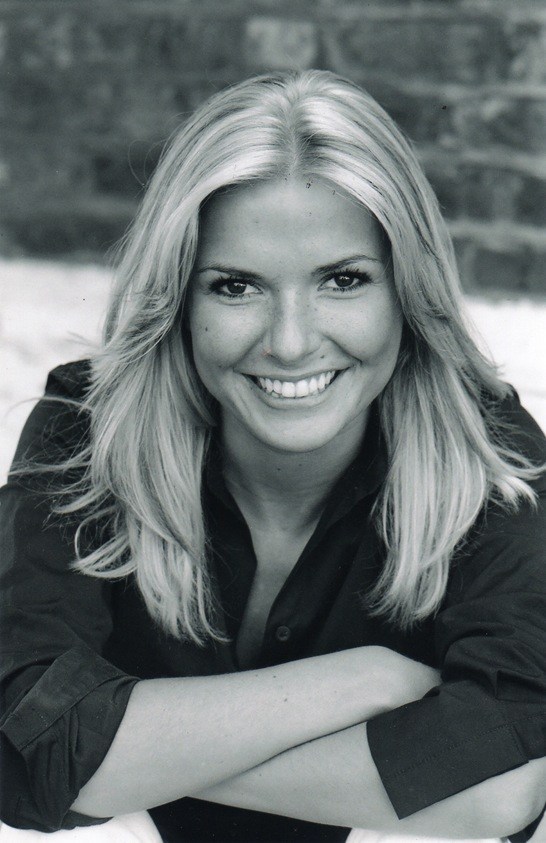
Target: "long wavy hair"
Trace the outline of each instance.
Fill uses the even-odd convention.
[[[451,243],[435,197],[407,141],[384,110],[357,86],[326,71],[259,76],[216,94],[176,133],[157,167],[135,221],[123,242],[101,348],[92,361],[92,384],[83,407],[90,412],[91,442],[70,464],[85,469],[75,495],[62,509],[82,515],[80,532],[96,519],[106,519],[110,528],[103,543],[78,556],[75,567],[85,574],[112,579],[134,574],[149,612],[169,633],[201,643],[218,633],[207,565],[207,539],[202,508],[201,485],[210,432],[216,417],[214,405],[196,374],[184,325],[186,295],[198,242],[200,209],[208,198],[226,187],[289,176],[321,179],[336,186],[367,208],[380,223],[390,246],[395,287],[404,318],[404,335],[396,370],[378,400],[382,430],[388,451],[389,471],[375,509],[376,524],[385,546],[385,565],[370,598],[371,610],[406,628],[435,611],[442,602],[452,554],[488,499],[515,508],[521,498],[534,499],[528,482],[536,473],[529,462],[509,447],[495,410],[508,389],[470,338],[461,313],[460,286]]]

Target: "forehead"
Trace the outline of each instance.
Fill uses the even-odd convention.
[[[369,211],[335,186],[321,180],[289,178],[237,186],[210,199],[201,212],[198,258],[199,263],[218,259],[233,261],[239,258],[264,260],[273,257],[278,260],[284,255],[297,255],[303,259],[312,257],[318,264],[351,254],[364,253],[377,260],[384,257],[384,241],[380,226]]]

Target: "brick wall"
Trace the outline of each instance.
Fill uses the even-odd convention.
[[[0,253],[101,255],[123,231],[166,137],[195,106],[216,89],[267,68],[331,68],[363,84],[387,108],[414,142],[451,225],[466,287],[546,293],[542,268],[546,251],[546,0],[247,0],[7,0],[0,0],[0,112],[2,149],[0,153]]]

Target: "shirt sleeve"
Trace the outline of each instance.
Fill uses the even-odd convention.
[[[2,629],[0,640],[0,687],[2,706],[0,728],[2,820],[13,826],[48,832],[104,821],[81,816],[70,811],[70,805],[104,758],[123,716],[131,692],[137,679],[126,675],[101,656],[112,628],[111,583],[74,572],[69,566],[74,559],[74,524],[52,513],[52,494],[45,491],[44,483],[32,476],[16,482],[12,477],[0,493],[0,618]],[[35,407],[24,429],[17,455],[56,455],[86,433],[75,410],[46,398]]]
[[[447,598],[435,621],[435,644],[443,684],[418,701],[378,716],[367,725],[371,754],[397,815],[402,818],[480,782],[546,754],[546,491],[543,480],[537,482],[538,506],[524,505],[513,515],[491,505],[454,559]]]

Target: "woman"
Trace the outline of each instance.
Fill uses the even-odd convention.
[[[327,72],[254,78],[216,96],[177,134],[156,171],[120,261],[102,348],[92,361],[60,367],[49,378],[46,398],[30,416],[17,453],[19,469],[4,492],[6,628],[4,664],[4,818],[10,825],[48,831],[100,822],[104,818],[149,809],[165,841],[343,841],[353,827],[445,837],[489,838],[517,833],[538,817],[546,799],[544,605],[544,441],[538,429],[470,340],[463,322],[452,249],[434,198],[409,147],[384,111],[361,90]],[[36,463],[58,469],[36,473]]]

